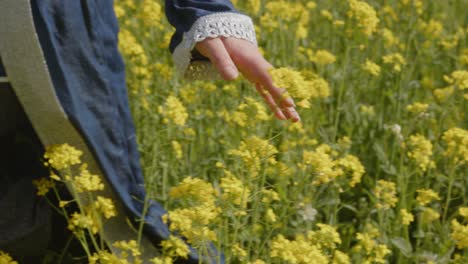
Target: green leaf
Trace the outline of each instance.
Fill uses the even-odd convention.
[[[411,245],[408,241],[401,237],[396,237],[391,239],[392,244],[400,250],[402,254],[406,257],[411,257],[412,253],[413,250]]]

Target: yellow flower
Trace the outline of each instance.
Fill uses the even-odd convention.
[[[52,180],[44,178],[41,178],[37,180],[33,180],[33,183],[36,187],[38,189],[37,194],[39,196],[45,196],[49,191],[49,190],[55,186],[54,182]]]
[[[203,205],[193,206],[188,208],[184,208],[172,210],[162,217],[162,218],[165,223],[169,223],[169,227],[171,231],[177,231],[191,243],[194,247],[205,246],[208,241],[216,241],[216,233],[209,229],[208,225],[214,221],[218,216],[221,210],[212,204],[201,204]]]
[[[349,13],[348,11],[348,16],[357,20],[358,26],[362,31],[365,35],[370,36],[376,31],[379,20],[376,13],[375,9],[364,1],[352,0],[348,0],[350,8]]]
[[[288,93],[294,98],[306,99],[310,98],[310,96],[305,88],[305,80],[301,73],[297,71],[287,68],[270,68],[269,71],[275,85],[276,86],[281,88],[286,89],[288,94],[282,95],[285,97],[289,97]]]
[[[310,59],[311,61],[316,63],[319,65],[326,65],[334,63],[336,61],[336,57],[333,54],[326,50],[317,50],[314,55],[310,57]]]
[[[188,114],[186,109],[182,102],[176,97],[171,95],[167,98],[165,103],[164,106],[160,106],[158,109],[158,112],[163,115],[164,120],[163,118],[164,123],[169,123],[169,121],[173,122],[175,125],[180,126],[184,126],[188,117]]]
[[[399,40],[398,38],[394,36],[393,32],[387,28],[383,28],[380,32],[384,40],[384,43],[385,47],[391,47],[395,45],[398,45],[400,41]]]
[[[415,161],[421,169],[422,171],[426,171],[429,168],[435,168],[435,163],[431,160],[432,152],[432,145],[430,141],[426,139],[423,135],[418,134],[410,136],[408,143],[410,150],[407,154],[409,158]]]
[[[454,92],[454,87],[452,86],[448,86],[448,87],[437,89],[436,88],[433,92],[435,98],[440,101],[444,101],[451,96]]]
[[[118,241],[114,242],[113,246],[121,250],[121,257],[127,258],[131,254],[132,257],[139,257],[141,254],[139,247],[139,246],[136,240],[131,240],[127,241]],[[141,259],[140,262],[141,264]]]
[[[468,162],[468,131],[464,129],[455,127],[448,130],[443,133],[442,139],[446,142],[447,146],[444,152],[444,156],[451,157],[456,164],[464,164]]]
[[[79,150],[73,147],[68,144],[63,144],[59,145],[51,145],[46,147],[46,151],[43,157],[47,160],[46,165],[58,170],[61,170],[77,164],[81,163],[80,159],[83,153]]]
[[[403,56],[399,53],[394,53],[384,56],[383,57],[383,62],[386,64],[391,64],[393,65],[393,69],[395,72],[399,72],[401,71],[401,67],[406,64],[406,62]]]
[[[416,200],[423,206],[424,206],[435,200],[440,200],[439,194],[430,189],[420,189],[416,191],[418,194]]]
[[[359,109],[362,114],[371,117],[375,116],[375,111],[373,106],[371,105],[361,105]]]
[[[173,150],[177,159],[181,159],[183,156],[182,148],[181,144],[177,141],[174,140],[171,142]]]
[[[174,263],[171,257],[164,257],[160,258],[156,257],[150,260],[151,263],[156,264],[172,264]]]
[[[265,214],[265,218],[268,222],[275,223],[277,221],[277,217],[273,210],[270,208],[268,208]]]
[[[451,223],[451,230],[452,228],[451,238],[456,242],[457,248],[461,249],[468,248],[468,225],[463,225],[459,223],[456,219],[453,219]]]
[[[335,250],[334,253],[333,257],[332,264],[351,264],[351,261],[349,256],[343,252],[342,252],[339,250]]]
[[[379,76],[381,71],[381,70],[380,66],[373,62],[367,59],[364,65],[362,65],[363,70],[374,76]]]
[[[221,187],[223,193],[221,198],[225,201],[228,201],[235,205],[239,205],[243,208],[247,208],[247,202],[249,201],[250,191],[248,187],[243,184],[241,180],[237,179],[233,174],[228,171],[225,171],[226,175],[221,180],[219,187]]]
[[[249,13],[253,14],[257,14],[259,12],[262,2],[261,0],[249,0],[247,3],[248,8],[249,12]]]
[[[430,105],[418,102],[416,102],[412,104],[407,106],[406,109],[409,112],[413,114],[420,114],[426,112],[429,106]]]
[[[385,244],[380,244],[374,239],[379,236],[378,232],[371,231],[364,233],[357,233],[356,237],[358,241],[358,243],[354,248],[355,251],[360,251],[364,250],[366,258],[365,263],[382,263],[382,264],[386,263],[385,257],[391,253],[391,252]]]
[[[228,154],[240,157],[243,161],[249,170],[253,177],[257,176],[259,172],[261,167],[263,163],[275,164],[276,162],[275,156],[278,151],[275,147],[268,142],[268,140],[263,140],[255,136],[253,136],[245,140],[241,141],[241,144],[238,149],[235,149],[228,151]]]
[[[331,12],[328,10],[324,9],[320,11],[321,16],[325,18],[330,21],[334,20],[333,19],[333,16]]]
[[[310,264],[310,263],[319,264],[324,264],[328,263],[328,259],[325,254],[323,254],[318,246],[314,245],[303,237],[299,236],[294,240],[290,240],[286,239],[283,235],[278,235],[271,241],[270,252],[270,256],[273,258],[277,258],[281,260],[285,263]]]
[[[452,72],[450,76],[444,76],[444,80],[450,84],[455,86],[459,89],[461,90],[468,89],[468,71],[464,71],[460,70],[458,71],[456,71]]]
[[[168,239],[161,242],[162,249],[164,254],[174,258],[181,257],[185,259],[187,259],[190,252],[190,250],[187,244],[179,238],[175,236],[171,235],[170,235]]]
[[[431,208],[424,207],[422,212],[421,215],[421,222],[427,224],[428,224],[438,219],[439,219],[440,215],[439,213]]]
[[[320,145],[315,151],[311,151],[303,150],[303,161],[301,167],[304,169],[311,167],[312,171],[314,172],[315,176],[313,183],[315,185],[327,184],[333,180],[337,177],[342,175],[343,171],[335,167],[336,164],[330,154],[330,147],[327,145]]]
[[[262,191],[261,191],[263,195],[262,200],[263,203],[268,204],[274,201],[280,201],[280,199],[279,195],[276,191],[269,189],[262,189]]]
[[[206,203],[210,204],[214,204],[215,191],[211,183],[207,182],[207,181],[189,176],[187,177],[180,183],[176,186],[171,188],[169,193],[170,197],[180,199],[184,199],[188,200],[193,203],[200,204]]]
[[[401,221],[403,225],[408,225],[412,222],[414,221],[414,217],[413,214],[412,214],[405,209],[401,209],[400,212]]]
[[[348,154],[342,158],[338,159],[335,163],[339,166],[343,168],[345,172],[350,172],[351,174],[351,179],[348,183],[350,187],[354,187],[356,184],[361,182],[362,175],[365,173],[365,169],[358,158],[352,155]]]
[[[111,199],[100,196],[97,196],[97,199],[94,204],[95,208],[107,219],[108,219],[117,215],[116,210],[114,203]]]
[[[87,229],[93,234],[97,234],[100,229],[100,225],[98,220],[96,218],[89,214],[83,214],[74,212],[71,216],[68,221],[68,229],[76,233],[78,233],[82,231],[82,229]]]
[[[460,216],[464,217],[466,221],[467,219],[468,221],[468,207],[461,207],[460,206],[459,211]]]
[[[336,230],[336,227],[329,225],[321,223],[318,223],[317,226],[320,230],[313,231],[309,231],[307,234],[307,239],[311,241],[313,244],[318,245],[322,248],[330,249],[334,249],[342,242],[340,236]]]
[[[247,251],[244,250],[238,242],[231,247],[232,254],[242,260],[246,258],[248,255]]]
[[[93,255],[88,258],[88,260],[89,264],[99,264],[103,263],[110,264],[130,264],[127,260],[113,254],[106,250],[98,250],[97,252],[93,253]],[[133,263],[131,264],[135,264],[137,263]]]
[[[397,201],[398,201],[397,197],[396,184],[393,182],[388,181],[384,180],[379,180],[377,183],[376,187],[374,189],[374,193],[378,201],[376,205],[377,209],[388,209],[396,206]]]
[[[104,185],[101,180],[101,179],[98,175],[90,173],[87,168],[87,164],[83,164],[80,168],[80,174],[77,176],[73,178],[72,183],[74,187],[78,193],[85,192],[90,192],[102,190],[104,189]]]
[[[427,38],[433,39],[437,38],[441,35],[443,28],[442,22],[432,19],[428,22],[420,21],[419,26],[420,30],[424,33]]]
[[[140,11],[137,16],[139,17],[144,24],[150,28],[154,28],[163,29],[162,19],[163,15],[163,13],[161,5],[156,1],[148,0],[144,0],[141,4],[139,10]]]
[[[18,264],[18,262],[13,260],[9,254],[4,252],[0,250],[0,264]]]

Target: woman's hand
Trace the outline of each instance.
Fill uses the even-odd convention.
[[[210,59],[218,71],[225,80],[232,80],[236,78],[240,72],[251,82],[255,84],[257,89],[277,118],[283,120],[290,119],[294,122],[300,121],[300,117],[296,111],[294,101],[289,97],[283,97],[285,90],[274,86],[273,81],[267,70],[273,66],[264,59],[256,46],[249,41],[235,38],[227,38],[221,37],[219,38],[209,38],[196,44],[196,48],[200,53]]]

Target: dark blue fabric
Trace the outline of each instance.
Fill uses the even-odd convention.
[[[136,143],[134,126],[129,108],[125,78],[125,67],[117,46],[118,26],[113,9],[113,0],[31,0],[36,28],[58,98],[70,120],[81,133],[94,153],[105,175],[126,208],[129,218],[136,224],[143,216],[146,222],[144,233],[157,247],[170,233],[167,226],[160,219],[166,212],[158,203],[151,201],[146,215],[142,216],[144,201],[146,196]],[[171,21],[175,21],[178,32],[189,28],[197,16],[215,11],[224,4],[223,11],[232,7],[228,1],[166,1],[173,7],[168,9]],[[225,262],[214,248],[212,262],[220,263]],[[198,255],[192,250],[189,260],[184,263],[198,263]],[[184,9],[173,9],[182,5]]]
[[[173,52],[176,46],[182,41],[183,33],[189,31],[191,27],[198,18],[215,13],[222,12],[230,12],[239,13],[229,0],[165,0],[165,9],[168,20],[176,29],[176,31],[171,40],[170,47],[171,52]]]

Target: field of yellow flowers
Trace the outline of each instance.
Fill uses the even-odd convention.
[[[115,10],[120,22],[120,47],[127,64],[127,79],[148,191],[151,198],[160,202],[169,210],[170,228],[187,238],[192,245],[203,253],[207,241],[211,241],[226,255],[226,263],[318,263],[468,263],[468,117],[468,31],[467,0],[424,1],[420,0],[319,0],[315,1],[297,0],[233,0],[238,9],[254,18],[260,50],[277,69],[273,71],[280,86],[285,85],[298,104],[302,122],[294,124],[275,120],[253,85],[240,78],[234,82],[185,80],[175,74],[168,46],[173,30],[164,17],[162,0],[117,0]],[[153,263],[170,263],[187,255],[187,249],[174,237],[163,246],[165,258],[153,259]],[[138,246],[124,243],[116,246],[130,251]],[[101,200],[96,207],[109,206],[109,201]]]
[[[240,79],[233,83],[183,80],[175,74],[167,47],[173,30],[164,18],[162,5],[154,0],[117,1],[116,9],[121,25],[120,42],[127,63],[128,83],[148,187],[151,196],[170,210],[171,229],[178,231],[196,246],[201,241],[211,240],[224,252],[229,263],[468,263],[468,133],[467,128],[468,70],[468,21],[466,0],[429,1],[413,0],[282,1],[238,0],[233,3],[255,21],[260,49],[286,80],[298,86],[291,93],[298,103],[303,123],[294,124],[275,121],[251,83]]]

